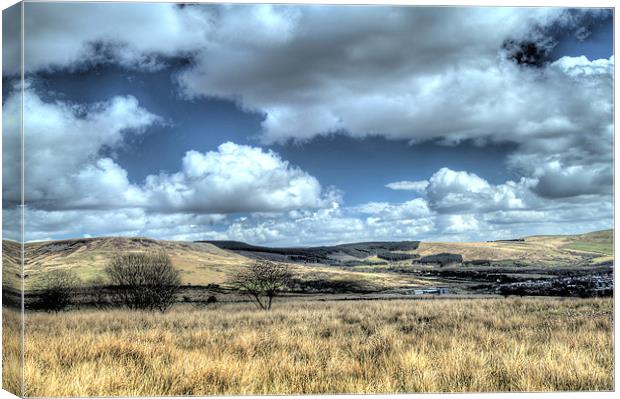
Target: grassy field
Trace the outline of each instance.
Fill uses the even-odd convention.
[[[498,299],[451,299],[398,301],[296,302],[277,303],[272,312],[255,311],[250,304],[219,304],[210,310],[178,305],[165,315],[117,310],[104,311],[86,310],[55,314],[33,313],[26,315],[25,392],[27,396],[75,396],[346,393],[500,391],[613,390],[612,299]],[[11,311],[4,310],[6,318],[16,317]]]
[[[21,369],[21,330],[19,313],[15,310],[9,310],[3,307],[2,330],[2,388],[11,392],[19,396],[21,395],[21,382],[22,378]]]
[[[603,256],[607,255],[609,257],[613,260],[613,230],[604,230],[606,231],[595,232],[571,237],[565,247],[574,250],[597,253]]]

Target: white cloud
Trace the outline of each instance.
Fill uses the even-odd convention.
[[[385,187],[395,190],[414,191],[418,192],[422,192],[428,187],[429,183],[427,180],[423,180],[419,181],[401,181],[389,183]]]
[[[331,190],[323,190],[317,179],[289,163],[274,152],[228,142],[220,145],[217,150],[204,153],[189,150],[183,159],[182,171],[171,174],[148,175],[144,183],[129,181],[127,172],[111,158],[101,154],[105,150],[112,150],[125,145],[125,137],[130,134],[141,134],[148,127],[162,120],[140,106],[134,97],[117,97],[105,102],[89,105],[72,105],[58,101],[53,103],[44,102],[33,89],[27,88],[24,94],[25,174],[25,198],[30,207],[47,210],[140,208],[158,212],[180,212],[202,214],[241,212],[271,212],[302,208],[316,208],[325,206],[337,194]],[[19,201],[19,151],[9,151],[19,147],[19,118],[4,118],[5,139],[4,166],[4,199],[10,201]],[[4,115],[19,115],[19,94],[15,91],[4,103]]]
[[[372,202],[351,208],[355,211],[364,214],[372,215],[373,221],[375,223],[379,221],[409,220],[422,218],[430,216],[431,213],[427,203],[424,199],[418,198],[399,204],[395,204],[384,202]]]
[[[429,178],[429,184],[426,190],[426,196],[432,209],[442,213],[455,213],[476,210],[482,212],[500,209],[517,209],[525,207],[523,199],[527,194],[526,180],[519,183],[509,181],[500,185],[491,185],[485,180],[475,174],[462,171],[454,171],[448,168],[442,168]]]
[[[601,59],[590,61],[586,56],[573,57],[563,56],[551,65],[552,68],[556,68],[568,75],[574,77],[586,77],[598,75],[599,76],[608,77],[613,75],[614,67],[614,57],[613,55],[608,59]]]
[[[92,236],[142,236],[165,239],[175,239],[186,240],[212,238],[219,237],[214,229],[217,224],[225,220],[227,216],[218,214],[208,215],[182,214],[165,214],[149,212],[139,208],[124,208],[126,209],[74,210],[51,211],[36,209],[27,209],[25,216],[25,241],[40,240],[50,237],[57,239],[63,237],[80,237],[86,232]],[[11,218],[13,211],[3,209],[3,218],[7,217]],[[4,233],[14,231],[17,226],[8,226]]]
[[[115,97],[108,101],[87,106],[69,104],[61,102],[45,103],[31,88],[25,88],[23,100],[24,106],[25,180],[25,198],[29,205],[46,208],[99,207],[115,207],[120,199],[135,196],[135,190],[129,183],[125,172],[109,158],[101,157],[100,153],[105,148],[115,148],[122,145],[125,134],[142,134],[145,128],[161,120],[141,107],[133,96]],[[20,152],[13,149],[19,148],[19,118],[10,115],[19,115],[20,97],[19,92],[12,92],[3,105],[4,115],[10,116],[3,121],[4,137],[7,151],[3,151],[3,195],[7,201],[20,201],[19,166]]]
[[[454,234],[461,235],[464,233],[471,233],[476,234],[480,233],[480,223],[476,216],[472,214],[455,214],[451,215],[446,215],[439,218],[439,227],[443,234]]]
[[[160,56],[174,56],[188,54],[201,48],[206,40],[208,19],[195,13],[191,7],[181,7],[175,4],[159,3],[73,3],[69,4],[57,3],[27,3],[25,7],[24,21],[26,54],[27,58],[26,68],[27,72],[56,69],[72,69],[103,62],[115,62],[125,66],[146,69],[157,69],[161,64]],[[17,72],[16,64],[13,68],[6,68],[3,73],[8,74]]]
[[[217,150],[204,153],[189,151],[183,159],[183,170],[171,175],[160,174],[148,176],[144,188],[148,196],[147,202],[167,211],[179,211],[199,213],[264,212],[282,211],[300,208],[319,208],[326,204],[320,184],[316,178],[290,164],[272,151],[264,151],[260,148],[227,142],[219,146]]]
[[[331,207],[314,211],[310,210],[299,211],[275,218],[265,219],[249,218],[235,220],[222,234],[229,239],[272,245],[329,245],[348,242],[380,240],[390,241],[397,240],[415,240],[426,236],[433,228],[433,221],[424,210],[424,203],[414,200],[414,204],[405,204],[401,206],[394,204],[368,204],[359,208],[351,208],[341,207],[337,202],[333,202]],[[422,208],[413,213],[402,212],[399,208]],[[373,214],[376,209],[377,218],[364,217],[361,213]],[[400,212],[400,216],[392,215],[392,211]]]
[[[238,217],[222,214],[210,214],[202,215],[190,212],[161,212],[145,208],[62,210],[47,210],[27,209],[26,220],[27,240],[61,236],[76,237],[87,231],[94,236],[105,235],[147,236],[157,238],[184,240],[229,239],[267,245],[316,245],[371,240],[481,241],[517,237],[535,234],[558,234],[591,231],[611,227],[613,207],[608,197],[552,199],[541,198],[532,193],[522,201],[523,207],[514,208],[509,202],[498,201],[492,194],[512,187],[518,195],[521,187],[506,183],[499,185],[478,182],[478,188],[472,191],[461,190],[462,198],[473,200],[469,195],[474,195],[476,203],[460,207],[434,208],[428,199],[428,193],[423,197],[400,203],[372,202],[352,207],[343,206],[338,198],[318,209],[297,209],[286,212],[256,213]],[[479,177],[467,172],[438,172],[434,176],[455,175],[449,178],[434,181],[461,182],[467,179],[476,181]],[[18,225],[13,223],[15,210],[4,209],[2,214],[7,222],[4,235],[18,234]]]

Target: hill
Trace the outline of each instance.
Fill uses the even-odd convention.
[[[596,264],[613,261],[613,230],[606,230],[578,235],[562,235],[530,236],[515,240],[504,240],[488,242],[422,242],[416,252],[424,256],[445,252],[459,254],[463,256],[464,261],[487,260],[522,265],[545,266],[563,266]]]
[[[320,263],[338,265],[347,261],[353,261],[357,259],[364,259],[382,252],[391,251],[409,251],[416,250],[421,242],[417,241],[387,242],[364,242],[344,244],[332,246],[304,247],[285,247],[281,248],[258,246],[236,241],[202,241],[224,249],[237,252],[249,257],[256,258],[267,258],[280,261],[287,261],[309,263]]]
[[[25,254],[25,264],[24,281],[26,290],[40,288],[46,273],[60,268],[74,271],[86,285],[93,284],[105,275],[104,270],[107,264],[116,254],[130,252],[145,252],[164,251],[170,256],[173,263],[180,271],[183,284],[198,286],[223,283],[230,274],[251,263],[257,258],[219,247],[208,242],[189,242],[158,240],[139,237],[134,238],[122,237],[103,237],[26,243],[24,248]],[[339,286],[355,286],[362,290],[370,291],[403,283],[402,277],[379,273],[353,272],[320,264],[299,266],[293,262],[289,261],[302,277],[311,284],[323,285],[326,280]],[[11,241],[3,240],[3,284],[16,288],[20,286],[19,271],[19,244]],[[341,248],[332,250],[308,248],[303,251],[291,250],[291,254],[312,254],[327,253],[335,258],[352,254],[362,255],[376,243],[347,244]],[[237,243],[242,249],[257,248],[268,251],[267,247],[255,247],[242,243]],[[417,242],[409,245],[409,247],[417,246]]]
[[[38,287],[47,272],[59,269],[71,269],[88,285],[103,277],[106,265],[117,253],[164,251],[170,256],[174,265],[180,269],[183,283],[187,285],[200,286],[223,283],[231,273],[261,257],[289,263],[302,277],[308,287],[352,287],[364,291],[420,286],[436,286],[450,282],[429,277],[427,272],[415,274],[411,259],[444,253],[462,256],[464,263],[479,265],[482,273],[486,264],[491,267],[570,268],[586,268],[613,263],[613,229],[585,234],[568,236],[533,236],[515,240],[459,243],[449,242],[367,242],[315,247],[273,248],[232,241],[180,242],[145,238],[107,237],[25,243],[25,284],[26,290]],[[19,264],[20,245],[12,241],[3,240],[3,285],[20,287]]]
[[[76,272],[82,280],[88,282],[104,276],[104,270],[109,261],[118,253],[165,251],[171,258],[174,264],[181,270],[183,283],[204,284],[221,282],[228,271],[248,263],[247,258],[206,243],[197,243],[157,240],[144,238],[104,237],[28,243],[25,244],[25,280],[27,288],[39,286],[41,277],[47,272],[58,269],[70,269]],[[14,256],[15,248],[18,244],[3,240],[3,253],[8,254],[3,275],[4,280],[11,283],[18,279],[18,256]]]

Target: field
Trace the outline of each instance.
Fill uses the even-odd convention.
[[[613,299],[496,298],[492,299],[454,299],[378,301],[279,301],[272,312],[257,311],[248,303],[222,303],[208,309],[179,304],[166,314],[133,312],[122,310],[81,310],[56,314],[26,313],[25,392],[27,396],[80,396],[347,393],[501,391],[613,390]],[[14,328],[17,314],[5,308],[5,327]],[[17,380],[5,374],[5,381],[10,384]]]
[[[570,236],[534,236],[513,240],[465,243],[417,242],[357,243],[324,247],[290,248],[253,247],[243,243],[178,242],[137,238],[108,237],[27,243],[25,249],[25,396],[72,396],[262,394],[613,390],[613,230]],[[109,295],[115,291],[102,277],[109,261],[119,253],[165,251],[181,274],[182,287],[171,310],[165,314],[131,311],[120,308],[95,309],[100,294]],[[259,258],[285,262],[295,275],[295,282],[270,312],[259,311],[226,282],[229,277]],[[81,280],[69,310],[57,314],[32,311],[47,273],[60,269],[73,271]],[[15,308],[3,308],[3,387],[15,391],[20,387],[18,317]],[[5,305],[19,305],[19,244],[3,240],[3,298]],[[423,257],[443,253],[457,254],[463,258],[454,264],[425,263]],[[444,288],[448,295],[427,296],[422,289]],[[213,295],[218,303],[206,305]]]

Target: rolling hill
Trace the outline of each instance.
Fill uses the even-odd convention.
[[[407,241],[401,242],[368,242],[316,247],[282,248],[263,247],[231,241],[188,242],[157,240],[147,238],[103,237],[27,243],[25,247],[25,288],[30,289],[40,286],[46,272],[58,269],[71,269],[88,285],[103,277],[105,267],[112,257],[118,253],[164,251],[170,256],[174,265],[180,269],[183,283],[187,285],[219,284],[226,281],[227,276],[258,258],[266,258],[290,263],[307,280],[355,281],[363,282],[375,287],[409,286],[413,284],[428,285],[434,282],[408,275],[393,273],[384,266],[388,263],[410,268],[411,260],[388,262],[376,256],[386,253],[397,253],[424,256],[442,253],[460,254],[465,262],[485,260],[504,266],[566,267],[604,264],[613,261],[613,229],[585,234],[566,236],[532,236],[517,240],[460,243]],[[19,287],[19,244],[4,239],[2,248],[3,256],[3,285]]]
[[[105,276],[104,270],[109,261],[118,253],[164,251],[169,255],[173,263],[181,272],[182,282],[187,285],[222,284],[230,274],[249,264],[255,260],[256,256],[245,256],[234,251],[221,248],[208,242],[188,242],[157,240],[147,238],[103,237],[27,243],[25,247],[25,265],[24,280],[26,290],[39,288],[44,280],[45,273],[59,269],[73,270],[86,285],[93,284]],[[339,282],[361,282],[367,284],[370,288],[390,286],[403,283],[402,278],[382,273],[365,273],[348,271],[322,264],[302,265],[291,262],[293,267],[307,280],[327,280]],[[12,241],[3,240],[3,284],[16,288],[20,286],[19,273],[19,244]],[[345,248],[349,253],[362,252],[361,248],[371,244],[356,244]],[[339,249],[329,252],[335,259],[344,253]],[[313,248],[307,248],[305,254],[326,252],[323,247],[312,253]],[[249,245],[245,244],[243,248],[248,250]],[[416,244],[406,244],[410,247]]]
[[[279,261],[286,261],[308,263],[318,263],[338,265],[348,261],[353,261],[370,257],[382,252],[397,251],[414,251],[419,247],[420,241],[384,242],[363,242],[328,246],[306,247],[282,247],[282,248],[258,246],[236,241],[202,241],[223,249],[233,251],[254,258],[267,258]]]
[[[78,239],[29,243],[25,244],[25,277],[26,287],[37,287],[44,273],[58,269],[71,269],[84,281],[92,281],[104,276],[104,269],[112,257],[119,253],[165,251],[182,273],[182,279],[185,283],[198,284],[219,283],[225,276],[227,271],[249,263],[247,258],[206,243],[199,243],[168,241],[142,238],[103,237],[99,238]],[[7,249],[11,255],[7,258],[3,272],[3,281],[14,282],[18,277],[18,269],[14,252],[16,244],[9,241],[3,241],[3,253]]]

